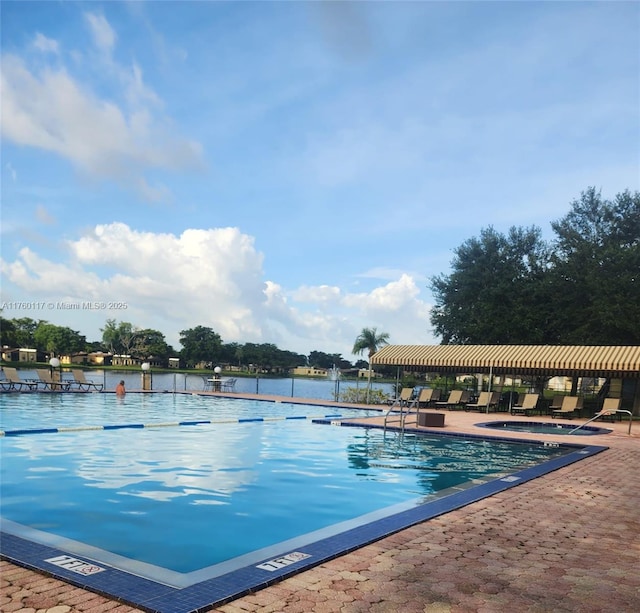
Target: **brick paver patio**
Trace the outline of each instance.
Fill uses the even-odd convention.
[[[212,610],[224,613],[328,613],[415,613],[525,612],[540,613],[622,613],[640,611],[640,423],[634,423],[631,436],[627,434],[628,423],[605,424],[615,432],[578,441],[609,446],[607,451],[537,479],[400,532],[259,591]],[[0,611],[28,613],[133,613],[139,610],[3,561],[0,565]],[[446,412],[447,430],[488,434],[474,425],[485,416],[461,412]],[[526,435],[526,438],[554,438],[547,435]],[[555,440],[568,441],[568,436],[558,436]],[[499,434],[523,438],[523,434]],[[503,414],[488,417],[504,419]]]

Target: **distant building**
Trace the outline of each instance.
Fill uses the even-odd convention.
[[[135,358],[130,355],[113,355],[112,360],[112,366],[133,366],[138,365],[142,362],[137,358]]]
[[[2,361],[15,362],[26,362],[30,363],[41,362],[45,362],[47,358],[46,353],[30,348],[11,348],[7,346],[3,346],[1,354]]]
[[[88,361],[88,354],[85,352],[80,352],[75,354],[69,355],[63,355],[59,356],[60,362],[63,364],[86,364]]]
[[[36,349],[26,348],[20,348],[18,351],[18,361],[23,362],[38,362],[38,353]]]
[[[88,363],[92,365],[107,366],[111,365],[113,356],[111,353],[107,353],[100,351],[95,351],[87,354],[87,359]]]
[[[19,350],[16,348],[11,348],[5,345],[2,349],[1,357],[3,361],[13,362],[18,360],[19,354]]]
[[[298,376],[321,377],[326,377],[328,373],[328,370],[324,368],[318,368],[302,366],[293,368],[291,372],[293,376]]]
[[[363,368],[358,370],[358,378],[361,378],[368,379],[369,375],[369,369]],[[371,378],[382,378],[382,374],[377,373],[373,370],[371,370]]]
[[[180,358],[176,357],[171,357],[169,358],[168,359],[168,367],[171,368],[180,368]]]

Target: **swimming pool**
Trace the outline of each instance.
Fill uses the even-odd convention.
[[[112,395],[25,395],[0,396],[0,420],[6,435],[2,441],[2,553],[19,562],[18,548],[25,563],[54,572],[73,582],[81,568],[83,584],[155,611],[186,611],[221,601],[410,525],[535,476],[541,463],[552,468],[596,452],[601,448],[517,443],[476,438],[394,433],[376,429],[331,427],[336,415],[324,407],[167,394],[129,395],[121,402]],[[362,412],[341,408],[340,414],[362,416]],[[186,603],[184,609],[169,608],[171,601]],[[312,423],[311,417],[319,417],[324,424]]]
[[[587,436],[611,433],[611,429],[592,426],[583,426],[578,429],[579,424],[548,423],[540,422],[504,421],[495,421],[477,424],[477,426],[497,430],[504,430],[528,433],[532,433],[560,435],[568,435]]]

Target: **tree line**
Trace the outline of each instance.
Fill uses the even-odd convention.
[[[169,357],[179,357],[185,367],[204,365],[210,367],[220,364],[225,364],[276,372],[306,365],[318,368],[365,368],[367,363],[359,359],[354,365],[339,354],[331,354],[315,350],[306,355],[280,349],[272,343],[224,343],[219,334],[209,327],[199,326],[180,331],[181,350],[177,350],[167,343],[164,334],[158,330],[139,328],[129,322],[108,319],[103,327],[101,340],[88,342],[85,336],[68,327],[55,325],[47,321],[28,318],[7,319],[0,317],[0,343],[11,348],[32,348],[48,355],[68,355],[84,352],[101,351],[115,355],[126,355],[145,360],[151,359],[167,366]]]
[[[429,317],[435,333],[446,344],[640,345],[640,193],[627,190],[616,195],[613,200],[604,199],[596,187],[590,187],[572,202],[569,214],[551,223],[554,239],[544,241],[539,227],[513,227],[504,235],[489,227],[482,230],[481,235],[467,240],[455,250],[450,273],[432,277],[430,286],[435,304]]]

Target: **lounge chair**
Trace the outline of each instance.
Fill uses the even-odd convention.
[[[582,398],[575,396],[564,396],[561,407],[552,411],[552,418],[567,416],[565,417],[571,418],[577,414],[578,414],[582,406]]]
[[[418,397],[415,401],[418,407],[426,407],[431,405],[439,399],[440,395],[440,390],[436,389],[426,388],[422,388]]]
[[[481,392],[476,403],[469,403],[465,405],[465,411],[475,410],[478,411],[490,410],[492,408],[496,408],[500,399],[500,392],[490,392]]]
[[[565,397],[564,395],[558,395],[554,396],[548,408],[547,414],[551,414],[553,411],[561,409],[563,401]]]
[[[439,401],[434,404],[438,408],[446,408],[450,410],[455,409],[461,407],[467,403],[469,399],[469,392],[465,390],[452,390],[449,394],[447,400],[443,401]]]
[[[29,390],[36,390],[38,383],[34,381],[27,380],[23,380],[18,373],[17,369],[13,367],[3,367],[5,379],[0,380],[0,385],[4,391],[22,391],[25,387]]]
[[[516,404],[511,407],[511,414],[522,414],[527,416],[531,413],[536,410],[539,398],[539,394],[525,394],[524,398],[521,404]]]
[[[52,376],[49,370],[45,369],[37,369],[36,372],[39,378],[38,384],[42,384],[45,390],[56,391],[69,391],[71,386],[71,382],[63,381],[55,381]]]
[[[612,421],[612,422],[617,418],[621,420],[623,415],[616,412],[620,409],[621,403],[621,398],[605,398],[601,409],[597,415],[598,417]]]
[[[96,391],[103,391],[104,384],[100,383],[96,383],[87,380],[85,376],[83,371],[79,369],[72,369],[71,372],[73,376],[72,384],[76,384],[79,390],[84,391],[88,391],[92,389]]]
[[[414,388],[407,387],[402,389],[398,398],[388,400],[388,404],[392,406],[398,405],[401,406],[405,406],[411,403],[412,396],[414,391]]]

